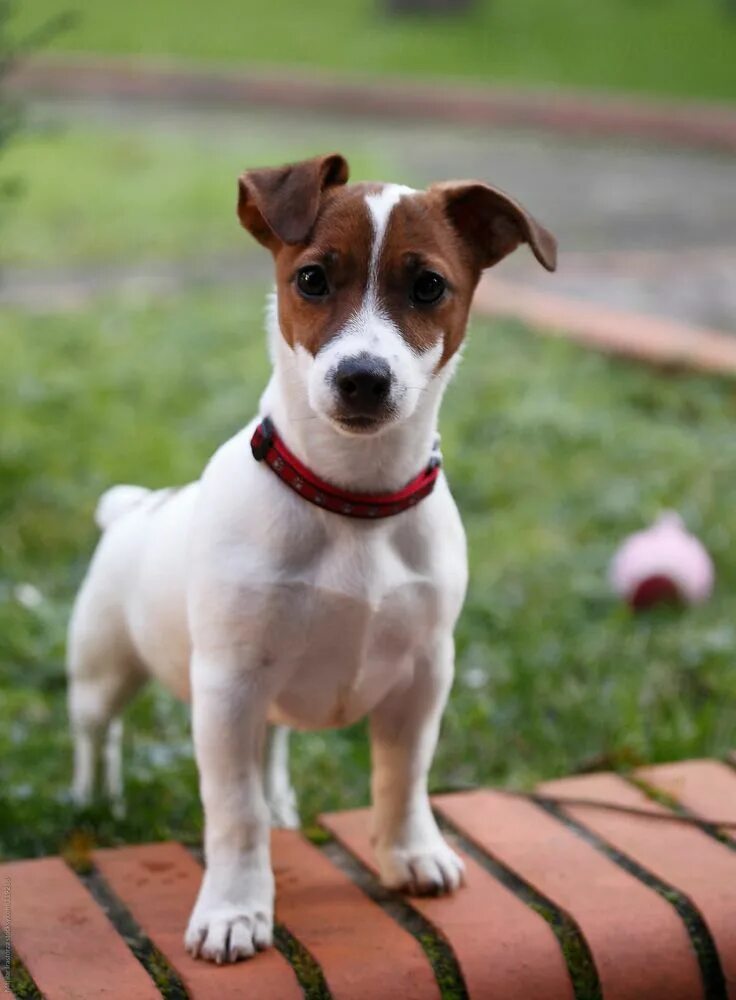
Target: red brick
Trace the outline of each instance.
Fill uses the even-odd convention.
[[[382,997],[400,997],[404,1000],[438,1000],[439,992],[431,967],[420,946],[413,936],[403,929],[316,848],[295,832],[276,830],[272,838],[273,861],[277,887],[276,917],[308,950],[320,965],[334,1000],[375,1000]]]
[[[142,1000],[160,1000],[160,994],[144,969],[130,951],[105,914],[73,872],[58,857],[8,863],[0,866],[0,883],[10,878],[11,900],[11,937],[12,945],[47,1000],[119,1000],[122,996]]]
[[[467,886],[450,897],[410,899],[406,901],[427,920],[452,949],[462,972],[470,997],[482,1000],[527,1000],[536,996],[551,1000],[572,998],[573,992],[567,969],[555,936],[547,923],[470,857],[460,851],[466,865]],[[370,824],[368,809],[325,815],[320,820],[366,867],[376,874],[377,870],[369,835]]]
[[[718,820],[736,824],[736,770],[719,761],[704,759],[661,765],[638,769],[636,776],[654,788],[669,795],[694,814],[707,820]],[[723,831],[736,840],[736,826]]]
[[[334,998],[369,998],[400,987],[402,996],[424,1000],[438,995],[433,973],[419,945],[315,848],[296,833],[275,830],[273,837],[273,861],[277,882],[277,917],[320,964]],[[244,991],[275,1000],[301,997],[301,991],[287,962],[273,949],[247,962],[215,969],[206,963],[192,959],[183,949],[183,933],[199,884],[202,869],[179,844],[156,844],[95,852],[94,859],[105,879],[182,979],[193,1000],[243,997]]]
[[[65,55],[23,61],[9,82],[23,93],[31,94],[166,100],[185,105],[266,106],[345,113],[352,115],[415,120],[419,118],[488,127],[536,127],[573,135],[640,136],[648,140],[732,151],[736,150],[736,116],[730,108],[706,103],[650,101],[588,93],[462,85],[445,81],[433,83],[392,78],[375,80],[343,74],[311,73],[305,70],[189,71],[176,67],[162,67],[141,59]]]
[[[667,902],[529,801],[497,792],[482,791],[439,797],[436,802],[441,812],[466,836],[523,879],[574,920],[588,943],[606,1000],[661,1000],[690,1000],[702,994],[699,969],[682,921]]]
[[[736,339],[728,333],[667,319],[609,307],[554,293],[547,293],[494,277],[485,277],[479,285],[472,303],[476,311],[488,316],[513,316],[547,334],[572,340],[605,353],[618,354],[656,365],[685,366],[704,371],[736,373]]]
[[[184,847],[176,843],[159,843],[96,851],[92,858],[111,889],[126,906],[145,934],[162,953],[183,982],[192,1000],[238,1000],[248,993],[266,1000],[300,1000],[302,993],[292,969],[284,957],[273,948],[248,961],[218,967],[191,957],[184,948],[183,936],[202,876],[202,868]]]
[[[571,806],[565,809],[580,822],[636,861],[655,876],[687,896],[700,913],[710,931],[719,954],[730,996],[736,996],[736,853],[690,825],[582,806]],[[672,815],[669,811],[648,799],[644,794],[616,775],[601,774],[558,780],[541,786],[540,791],[554,796],[581,797],[629,807],[644,808],[663,815]]]

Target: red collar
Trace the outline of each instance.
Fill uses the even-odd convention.
[[[306,500],[322,508],[345,516],[366,519],[378,519],[395,515],[417,504],[431,493],[440,472],[441,459],[437,450],[433,452],[427,467],[398,492],[383,494],[359,494],[342,490],[318,478],[291,453],[276,432],[269,418],[264,418],[257,427],[251,439],[251,447],[254,458],[258,461],[264,461],[284,483]]]

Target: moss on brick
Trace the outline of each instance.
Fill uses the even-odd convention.
[[[81,829],[74,829],[61,845],[60,854],[69,866],[76,872],[81,875],[89,874],[93,869],[92,852],[97,846],[95,839],[88,831]]]
[[[643,883],[672,905],[685,925],[698,960],[706,997],[721,1000],[727,996],[723,972],[717,950],[708,928],[697,910],[686,896],[658,878],[628,855],[619,850],[575,819],[558,806],[547,803],[542,805],[545,810],[559,819],[570,829],[613,862]]]
[[[293,937],[283,925],[276,924],[274,930],[274,944],[281,953],[290,963],[305,994],[306,1000],[331,1000],[331,995],[320,966],[304,946]]]
[[[304,828],[302,831],[303,835],[312,843],[318,846],[328,843],[333,839],[332,834],[323,827],[315,824]]]
[[[442,939],[431,933],[418,934],[418,939],[432,967],[440,992],[442,1000],[468,1000],[468,993],[456,960],[450,948]]]
[[[11,959],[8,981],[12,993],[17,1000],[43,1000],[43,997],[28,971],[18,957],[13,955]]]
[[[598,976],[591,955],[578,929],[551,906],[527,899],[527,904],[550,925],[558,940],[566,962],[575,994],[576,1000],[601,1000],[602,994]]]

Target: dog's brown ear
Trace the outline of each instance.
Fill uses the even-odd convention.
[[[249,170],[239,178],[238,215],[242,225],[261,243],[273,251],[283,244],[297,244],[305,242],[316,220],[323,191],[330,186],[346,184],[350,170],[346,161],[340,154],[331,154],[280,167]]]
[[[443,200],[446,214],[475,257],[476,261],[481,268],[491,267],[517,248],[523,242],[528,243],[540,264],[550,271],[556,270],[557,246],[555,237],[526,211],[523,206],[499,189],[477,182],[449,182],[433,186],[430,190],[437,192]]]

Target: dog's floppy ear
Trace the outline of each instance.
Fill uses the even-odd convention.
[[[340,154],[331,154],[275,168],[264,168],[247,171],[239,179],[238,215],[242,225],[261,243],[273,251],[283,244],[297,244],[305,242],[316,220],[323,191],[330,186],[346,184],[350,170],[346,161]]]
[[[529,244],[537,260],[549,271],[556,270],[557,246],[555,237],[526,211],[523,206],[499,189],[479,182],[449,182],[432,186],[431,190],[437,192],[443,201],[446,215],[470,250],[481,268],[487,268],[497,263],[524,242]]]

